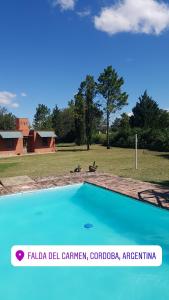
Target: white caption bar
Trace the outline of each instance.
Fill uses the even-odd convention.
[[[106,267],[117,266],[160,266],[162,263],[162,248],[159,246],[100,246],[102,245],[94,246],[79,246],[73,245],[61,246],[25,246],[13,246],[11,250],[11,265],[18,267],[39,267],[43,266],[50,267],[56,266],[60,267],[87,266],[87,267],[91,266],[108,266]]]

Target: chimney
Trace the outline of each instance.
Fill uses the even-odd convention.
[[[26,118],[16,118],[16,130],[22,131],[23,135],[24,136],[28,136],[29,134],[29,120]]]

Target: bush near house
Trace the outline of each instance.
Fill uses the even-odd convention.
[[[162,130],[158,129],[144,129],[146,130],[140,129],[133,129],[135,130],[122,131],[117,133],[111,140],[112,145],[120,147],[134,148],[135,146],[135,135],[137,132],[138,136],[138,147],[141,149],[147,149],[159,151],[169,151],[169,131],[166,129]]]

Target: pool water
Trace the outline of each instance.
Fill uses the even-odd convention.
[[[156,300],[169,298],[169,212],[134,200],[128,197],[87,184],[77,185],[8,196],[0,197],[0,300],[7,300],[80,300]],[[10,262],[10,250],[13,245],[35,245],[65,245],[70,244],[79,245],[160,245],[163,249],[163,263],[161,267],[118,267],[72,267],[14,268]],[[93,224],[88,228],[84,227],[85,224]]]

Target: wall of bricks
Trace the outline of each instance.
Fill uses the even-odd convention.
[[[19,155],[23,154],[23,140],[22,138],[16,139],[11,139],[12,141],[11,140],[11,145],[10,149],[8,146],[7,141],[8,140],[0,138],[0,155],[5,156],[15,155]]]

